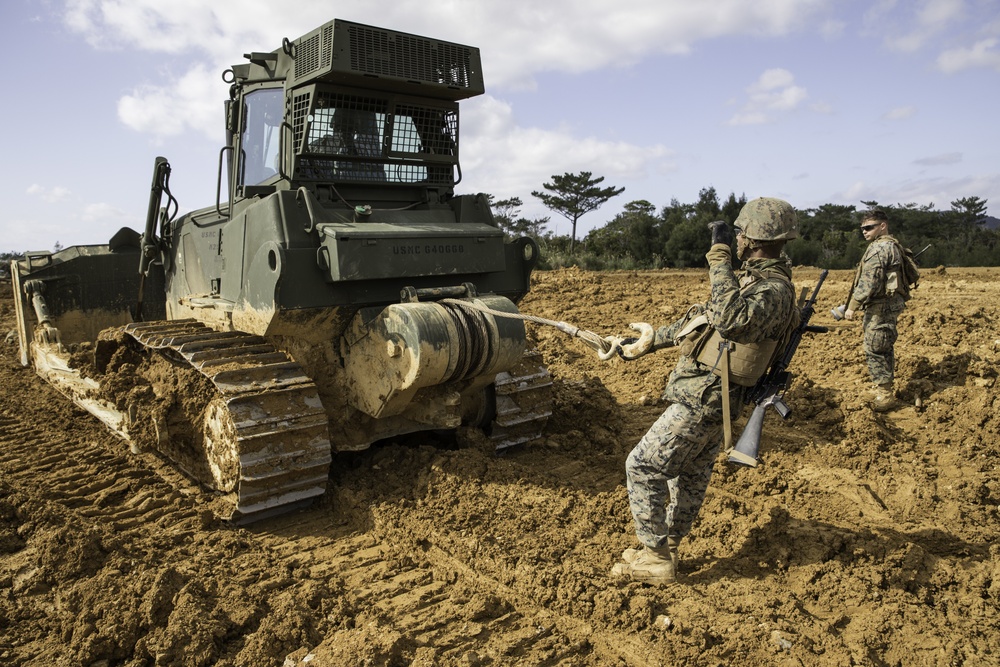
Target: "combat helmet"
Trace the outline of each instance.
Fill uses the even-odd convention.
[[[797,218],[794,208],[787,202],[778,198],[762,197],[749,201],[744,205],[735,222],[735,226],[741,229],[747,238],[759,241],[787,241],[798,237]]]

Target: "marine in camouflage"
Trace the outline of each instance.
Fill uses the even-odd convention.
[[[862,325],[864,333],[863,348],[871,379],[875,385],[885,385],[893,383],[895,362],[894,345],[898,337],[897,321],[905,306],[905,300],[901,293],[893,293],[886,287],[903,262],[898,242],[889,235],[883,235],[872,240],[859,264],[848,307],[850,311],[864,310]]]
[[[703,418],[700,410],[693,409],[682,403],[674,403],[661,415],[631,452],[626,461],[627,483],[630,507],[639,541],[648,547],[660,547],[666,544],[669,537],[684,537],[688,532],[701,507],[710,479],[713,465],[721,446],[722,421]]]
[[[723,418],[722,381],[710,367],[683,353],[670,375],[663,397],[672,403],[629,454],[626,464],[629,499],[639,541],[650,548],[664,547],[669,537],[680,538],[687,534],[700,509],[721,444]],[[711,293],[709,301],[694,308],[693,313],[704,313],[722,336],[737,343],[756,343],[768,339],[781,339],[796,313],[795,292],[790,282],[791,270],[788,259],[748,259],[738,274],[732,268],[729,247],[717,244],[709,254]],[[653,349],[677,345],[677,335],[690,319],[689,315],[657,331]],[[732,417],[737,416],[743,405],[744,386],[730,384],[730,402]]]

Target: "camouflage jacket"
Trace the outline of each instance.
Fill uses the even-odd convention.
[[[711,296],[708,302],[693,307],[693,312],[706,314],[711,324],[724,337],[737,343],[754,343],[769,339],[781,339],[795,318],[796,298],[794,287],[790,284],[791,274],[790,262],[783,258],[770,260],[756,259],[748,260],[741,271],[735,273],[729,263],[719,263],[710,268]],[[710,418],[722,419],[722,381],[710,367],[682,354],[670,375],[664,395],[666,400],[683,404]],[[677,335],[689,320],[690,313],[670,325],[659,329],[656,334],[656,347],[665,347],[678,344]],[[730,398],[733,416],[738,415],[742,405],[744,387],[731,383]],[[753,282],[753,272],[764,277]],[[781,279],[774,274],[780,274],[789,280]]]
[[[898,270],[902,263],[899,244],[894,238],[888,235],[883,235],[871,241],[858,266],[847,310],[863,310],[868,304],[883,301],[887,298],[886,285],[888,274],[894,270]]]

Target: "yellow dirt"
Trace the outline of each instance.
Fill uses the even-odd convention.
[[[762,468],[736,468],[719,459],[702,514],[681,549],[681,583],[660,589],[610,579],[609,571],[622,550],[635,544],[624,486],[624,457],[665,406],[658,399],[677,352],[665,351],[631,362],[600,362],[588,346],[552,328],[528,326],[555,379],[556,405],[545,439],[497,458],[478,434],[465,431],[456,443],[436,434],[402,438],[335,459],[327,496],[306,510],[241,528],[218,523],[206,498],[152,454],[130,455],[126,445],[17,364],[16,342],[0,343],[0,665],[366,665],[470,666],[779,665],[1000,665],[1000,542],[1000,402],[996,387],[1000,342],[1000,269],[929,269],[900,321],[897,381],[905,406],[881,416],[865,407],[867,385],[859,323],[835,323],[827,313],[847,296],[850,272],[833,272],[824,286],[813,322],[831,330],[805,340],[793,364],[796,380],[786,399],[794,413],[785,423],[772,412],[765,421]],[[667,323],[708,294],[706,271],[592,273],[564,270],[537,274],[520,310],[603,334],[628,334],[628,322]],[[0,287],[0,323],[5,331],[14,326],[8,283]],[[799,288],[812,288],[820,272],[802,267],[794,275]]]

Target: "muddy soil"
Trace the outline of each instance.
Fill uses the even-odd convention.
[[[624,485],[624,456],[665,407],[659,397],[677,352],[665,351],[631,362],[601,362],[586,345],[551,327],[528,326],[554,377],[555,409],[543,440],[496,455],[477,432],[402,438],[335,459],[327,494],[309,508],[244,527],[216,520],[209,497],[151,453],[130,454],[128,446],[17,363],[16,338],[0,339],[0,665],[506,666],[811,665],[820,666],[1000,665],[1000,400],[996,387],[1000,344],[1000,270],[930,269],[902,317],[897,347],[900,408],[881,416],[866,408],[867,378],[858,323],[835,323],[828,313],[849,291],[849,272],[832,272],[821,292],[815,322],[831,329],[804,341],[795,360],[790,419],[767,416],[760,468],[733,467],[720,455],[702,514],[681,549],[681,582],[662,589],[611,579],[609,571],[623,549],[636,545]],[[522,311],[604,334],[626,334],[628,322],[666,323],[707,296],[706,271],[600,272],[564,270],[536,274]],[[9,283],[0,284],[0,331],[14,328]],[[812,288],[819,270],[800,267],[794,275],[799,288]]]

